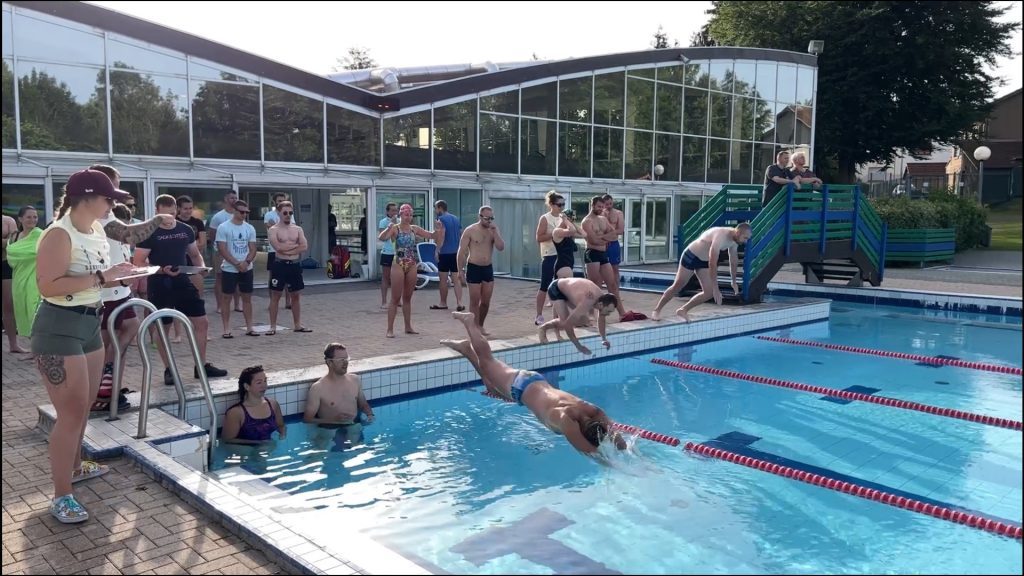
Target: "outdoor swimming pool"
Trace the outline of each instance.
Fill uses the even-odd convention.
[[[378,406],[376,423],[364,429],[365,445],[347,447],[333,432],[291,422],[288,437],[266,452],[220,446],[221,465],[242,465],[288,495],[263,501],[280,514],[297,515],[308,531],[328,535],[341,524],[359,530],[430,569],[458,573],[687,573],[730,572],[815,573],[1021,573],[1022,561],[1019,541],[638,439],[636,454],[619,457],[614,468],[599,467],[542,427],[527,410],[482,396],[478,387]],[[732,451],[769,460],[1021,525],[1021,431],[855,401],[840,403],[809,393],[651,364],[655,357],[840,389],[849,389],[1020,421],[1022,388],[1019,376],[795,346],[743,336],[547,372],[560,386],[603,407],[613,419],[694,442],[709,442]],[[834,303],[830,321],[765,334],[1021,367],[1021,319],[839,303]]]

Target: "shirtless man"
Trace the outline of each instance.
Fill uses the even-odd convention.
[[[461,237],[457,255],[460,270],[464,271],[470,294],[470,311],[475,317],[483,335],[488,336],[487,332],[482,328],[489,310],[494,285],[492,258],[493,250],[504,251],[505,243],[494,220],[492,207],[484,205],[478,210],[478,222],[466,227]]]
[[[281,296],[286,289],[290,296],[293,321],[293,331],[300,333],[313,332],[301,324],[301,292],[304,287],[302,268],[300,264],[300,255],[308,249],[308,243],[301,227],[293,223],[294,209],[290,201],[285,200],[277,204],[276,210],[280,220],[268,230],[268,239],[275,251],[276,256],[271,271],[270,288],[271,292],[270,315],[270,329],[265,335],[275,335],[277,318]]]
[[[501,398],[515,402],[530,409],[541,423],[557,434],[563,434],[570,444],[582,454],[600,459],[598,448],[602,441],[610,436],[618,449],[626,449],[626,444],[619,434],[612,431],[612,422],[601,409],[548,383],[541,374],[533,371],[517,370],[494,358],[488,342],[481,332],[472,313],[453,312],[452,316],[463,323],[469,336],[469,340],[442,340],[441,344],[453,349],[465,356],[476,369],[489,392]]]
[[[619,311],[620,317],[626,313],[617,292],[618,284],[607,253],[608,243],[618,237],[617,233],[604,214],[605,203],[602,196],[594,196],[591,201],[591,212],[583,219],[581,226],[586,235],[587,248],[584,254],[586,277],[598,285],[604,284],[612,294],[616,296],[616,307]]]
[[[3,315],[2,324],[8,340],[10,353],[26,353],[24,349],[19,346],[15,318],[12,289],[13,272],[7,260],[6,248],[9,237],[17,232],[17,223],[13,218],[5,214],[2,218],[2,292],[0,296],[2,300],[2,309]]]
[[[624,235],[624,213],[614,207],[614,200],[612,196],[606,193],[602,198],[604,202],[603,214],[609,223],[612,229],[608,237],[612,239],[608,243],[606,252],[612,269],[612,276],[613,284],[608,285],[608,291],[619,298],[618,311],[621,317],[626,314],[619,288],[620,273],[619,268],[622,257],[622,250],[619,238]]]
[[[360,437],[362,426],[359,420],[359,412],[365,414],[367,424],[374,422],[374,414],[363,393],[360,376],[348,373],[349,354],[342,343],[331,343],[324,348],[324,359],[329,372],[310,386],[308,392],[303,421],[329,428],[346,428],[346,435],[352,442]]]
[[[593,354],[588,348],[580,343],[573,329],[583,324],[591,312],[598,312],[598,331],[602,339],[602,344],[607,350],[611,345],[606,335],[606,323],[605,318],[615,310],[617,299],[614,295],[602,293],[599,287],[592,281],[580,278],[560,278],[554,280],[549,287],[548,296],[558,317],[541,325],[539,329],[539,335],[541,342],[547,343],[547,330],[554,328],[557,336],[560,340],[559,328],[564,329],[569,338],[580,352],[585,355]]]
[[[737,245],[746,243],[753,231],[748,223],[742,223],[735,227],[715,227],[708,229],[689,245],[681,256],[675,280],[663,294],[652,314],[652,319],[656,321],[660,320],[660,311],[689,281],[693,274],[697,275],[702,291],[694,296],[685,304],[677,310],[677,314],[688,322],[688,313],[692,308],[712,298],[720,305],[723,299],[718,285],[717,267],[719,255],[722,250],[728,250],[733,292],[738,296],[740,292],[737,283]]]

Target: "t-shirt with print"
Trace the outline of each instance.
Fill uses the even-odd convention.
[[[438,218],[445,228],[444,238],[439,254],[454,254],[458,252],[461,236],[461,226],[458,218],[450,213],[446,212]]]
[[[762,206],[767,205],[774,197],[787,184],[779,184],[772,179],[775,177],[779,177],[787,179],[793,179],[792,173],[786,168],[781,167],[774,163],[766,167],[762,200]]]
[[[180,266],[187,265],[186,260],[188,246],[195,242],[195,234],[191,227],[184,223],[176,220],[174,229],[158,228],[150,237],[137,244],[137,247],[149,250],[148,260],[151,265],[160,266]]]
[[[394,241],[390,239],[381,243],[381,254],[386,255],[394,255]],[[393,220],[387,217],[383,217],[378,224],[378,230],[387,229],[392,224]]]
[[[281,218],[279,213],[276,208],[273,208],[264,215],[264,223],[268,232],[271,227],[280,222]],[[271,243],[268,241],[266,250],[268,254],[276,252]]]
[[[240,224],[229,221],[218,226],[216,240],[218,244],[218,252],[221,241],[226,243],[230,254],[237,261],[244,261],[249,255],[249,244],[256,241],[256,235],[255,228],[247,222]],[[225,258],[222,264],[222,272],[239,273],[238,269]]]

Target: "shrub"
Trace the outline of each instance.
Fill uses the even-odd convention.
[[[952,228],[956,230],[956,243],[958,252],[978,246],[986,233],[987,209],[972,199],[964,198],[947,189],[931,192],[925,200],[914,200],[904,197],[877,199],[872,202],[881,219],[892,229]]]

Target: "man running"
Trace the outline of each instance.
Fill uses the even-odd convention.
[[[455,350],[467,358],[477,371],[489,392],[501,398],[515,402],[530,409],[541,423],[557,434],[562,434],[574,448],[584,455],[600,458],[598,451],[601,442],[610,436],[618,449],[626,449],[626,444],[619,434],[612,431],[612,422],[603,410],[573,395],[558,389],[549,383],[538,372],[515,369],[495,358],[472,313],[453,312],[452,316],[464,324],[469,340],[441,340],[441,344]]]
[[[300,264],[300,255],[308,249],[308,243],[301,227],[293,223],[294,209],[290,201],[284,200],[277,205],[280,221],[268,230],[268,240],[275,250],[276,255],[269,285],[271,292],[270,315],[270,330],[265,334],[271,336],[276,334],[277,318],[280,298],[283,291],[287,290],[291,297],[291,307],[293,319],[293,331],[300,333],[313,332],[301,324],[301,303],[300,294],[304,287],[302,268]]]
[[[693,274],[697,275],[702,291],[690,298],[688,302],[677,310],[677,314],[685,321],[689,321],[688,312],[698,305],[713,297],[716,304],[722,304],[722,297],[718,284],[717,270],[719,255],[722,250],[728,250],[733,293],[739,296],[739,288],[737,282],[737,248],[739,244],[745,244],[753,234],[749,223],[742,223],[735,227],[714,227],[705,231],[695,240],[689,244],[681,256],[674,282],[665,290],[652,314],[652,320],[659,321],[661,309],[688,283]]]
[[[611,345],[606,335],[606,317],[616,309],[617,299],[614,295],[603,293],[594,282],[581,278],[561,278],[553,280],[549,287],[548,296],[558,317],[541,325],[539,329],[539,337],[542,342],[547,343],[547,330],[554,328],[557,336],[560,340],[559,329],[564,329],[569,338],[580,352],[585,355],[593,354],[590,349],[580,343],[574,331],[575,327],[585,324],[590,313],[594,311],[598,312],[598,331],[602,339],[602,344],[607,350]]]
[[[487,332],[482,328],[489,310],[494,284],[492,258],[493,250],[504,251],[505,243],[494,220],[493,211],[490,206],[482,206],[478,212],[478,222],[467,227],[461,237],[458,253],[459,269],[464,270],[470,296],[470,310],[476,318],[482,333],[487,336]]]

